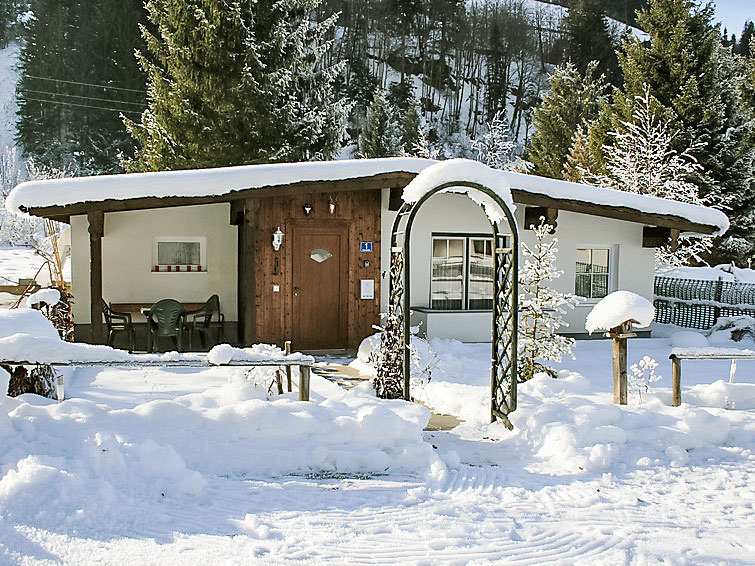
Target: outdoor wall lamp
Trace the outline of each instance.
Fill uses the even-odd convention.
[[[275,251],[279,250],[283,242],[284,234],[278,226],[276,230],[273,234],[272,241],[272,245]]]
[[[311,204],[309,203],[307,203],[303,205],[303,209],[305,216],[309,216],[311,213],[313,208]]]
[[[332,197],[334,196],[329,196],[328,210],[330,215],[334,215],[336,208],[336,200]]]

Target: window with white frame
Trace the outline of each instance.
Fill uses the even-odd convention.
[[[432,235],[432,266],[430,292],[430,308],[444,310],[491,309],[493,305],[493,288],[494,272],[492,238],[479,236],[453,235]]]
[[[609,292],[610,260],[610,250],[605,248],[577,248],[576,253],[575,286],[575,294],[588,299],[599,299],[605,297]]]
[[[206,272],[206,237],[159,237],[154,239],[153,248],[153,272]]]

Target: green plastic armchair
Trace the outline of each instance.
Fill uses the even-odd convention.
[[[108,333],[107,344],[113,347],[114,338],[116,334],[123,332],[127,334],[129,347],[128,351],[131,352],[135,349],[135,331],[133,326],[131,314],[122,312],[113,311],[110,305],[103,300],[103,313]]]
[[[148,346],[148,352],[154,352],[160,337],[172,337],[178,351],[183,351],[183,335],[185,327],[185,312],[182,305],[179,301],[172,299],[161,299],[152,306],[147,314]]]
[[[189,350],[192,350],[192,337],[196,331],[199,335],[202,347],[205,350],[208,344],[208,336],[214,331],[216,331],[216,341],[211,344],[221,343],[224,338],[224,316],[220,311],[219,295],[213,294],[201,308],[186,313],[189,331]]]

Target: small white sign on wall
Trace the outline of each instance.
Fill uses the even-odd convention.
[[[361,299],[374,299],[375,289],[375,283],[373,279],[368,279],[366,280],[361,280]]]

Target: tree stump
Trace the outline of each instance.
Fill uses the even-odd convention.
[[[56,376],[52,366],[46,364],[42,364],[34,367],[30,372],[24,365],[14,366],[3,365],[2,368],[10,374],[10,379],[8,391],[8,396],[15,397],[27,393],[32,393],[53,399],[57,398]]]

